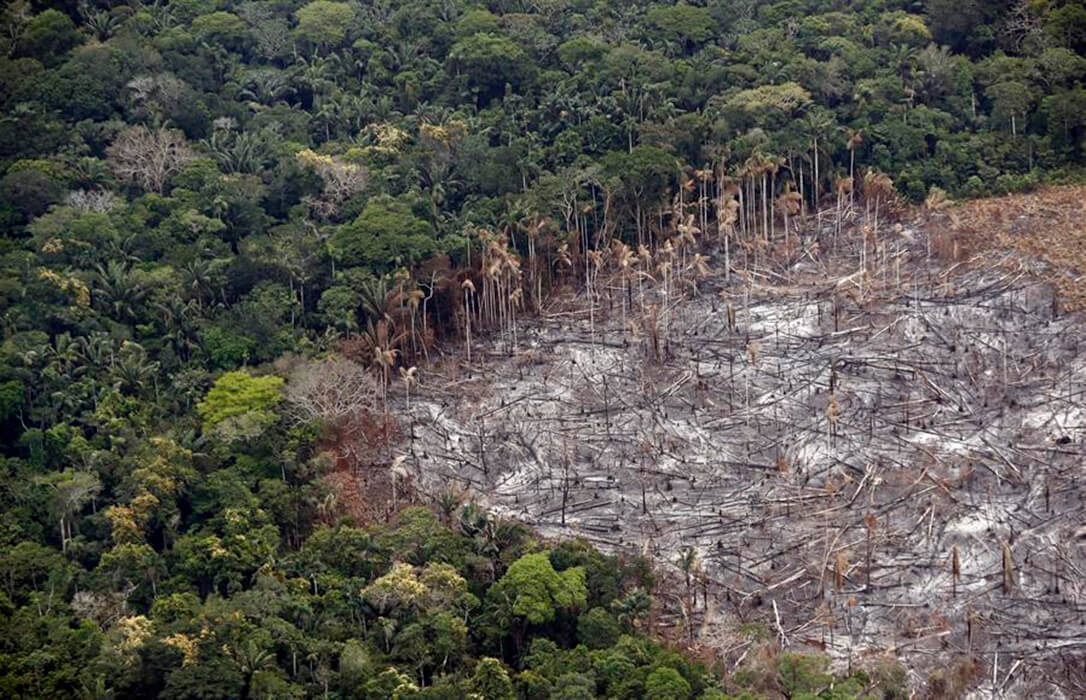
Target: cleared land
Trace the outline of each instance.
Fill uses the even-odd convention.
[[[958,208],[876,235],[824,233],[792,247],[788,257],[725,275],[721,249],[709,250],[708,274],[663,282],[600,273],[592,310],[574,304],[572,291],[516,335],[475,347],[470,371],[458,362],[427,371],[406,409],[414,423],[403,449],[407,467],[424,494],[454,488],[553,537],[581,536],[606,549],[644,551],[661,564],[674,566],[683,548],[695,547],[702,563],[690,586],[674,590],[674,610],[686,609],[694,641],[735,662],[752,644],[735,630],[756,620],[787,646],[818,646],[845,665],[888,652],[924,674],[959,655],[980,658],[987,691],[1051,697],[1086,693],[1086,549],[1076,536],[1086,521],[1086,325],[1074,309],[1083,271],[1055,246],[1083,250],[1082,190],[1066,188]]]

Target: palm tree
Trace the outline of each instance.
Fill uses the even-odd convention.
[[[685,266],[685,255],[687,246],[692,248],[697,245],[697,236],[702,233],[702,229],[695,224],[695,216],[692,214],[687,214],[676,227],[678,234],[677,238],[683,254],[683,263]]]
[[[765,166],[768,172],[768,187],[766,187],[766,182],[764,178],[763,183],[763,193],[764,201],[763,208],[768,202],[769,213],[768,215],[769,229],[767,241],[775,241],[776,205],[776,182],[777,176],[782,166],[787,160],[781,156],[767,155]]]
[[[790,190],[790,183],[785,183],[785,191],[776,199],[777,205],[782,209],[785,232],[785,244],[788,245],[790,238],[790,216],[795,216],[801,211],[802,203],[802,199],[798,192]]]
[[[400,377],[404,384],[406,401],[408,409],[410,411],[410,390],[411,386],[417,383],[417,366],[413,366],[409,368],[400,367],[399,369]]]
[[[380,372],[382,385],[382,390],[385,406],[385,413],[387,416],[387,401],[389,386],[389,375],[393,366],[394,366],[398,350],[387,346],[374,345],[372,349],[373,353],[373,362],[374,366],[378,367]]]
[[[589,314],[590,336],[594,344],[595,341],[595,288],[597,276],[603,261],[603,254],[598,250],[593,249],[586,252],[588,263],[586,271],[586,290],[589,306]],[[592,345],[592,352],[594,353],[594,345]]]
[[[864,134],[862,130],[855,130],[850,127],[847,131],[847,147],[850,153],[850,161],[849,178],[853,185],[849,193],[849,205],[851,209],[854,204],[855,178],[855,151],[864,141]]]
[[[143,4],[142,10],[147,12],[151,19],[151,25],[154,29],[156,34],[164,31],[174,26],[178,23],[178,19],[173,15],[173,9],[177,9],[167,0],[153,0],[153,2]]]
[[[329,78],[330,66],[328,62],[317,57],[310,61],[302,57],[298,59],[296,74],[297,82],[308,88],[311,95],[317,95],[326,92],[327,88],[334,84]]]
[[[84,156],[75,160],[69,167],[71,171],[72,185],[89,190],[99,190],[108,187],[111,179],[111,175],[108,164],[103,160],[92,157]]]
[[[251,109],[256,109],[283,103],[287,97],[296,92],[286,72],[273,68],[259,68],[246,72],[244,80],[244,87],[236,93],[238,98],[249,100]]]
[[[333,99],[329,97],[316,97],[314,100],[314,108],[311,114],[312,121],[323,126],[324,140],[327,141],[331,139],[332,126],[338,123],[340,114],[339,104]]]
[[[838,177],[835,182],[836,200],[835,216],[834,237],[834,243],[835,247],[842,227],[842,211],[844,198],[846,193],[851,195],[852,187],[852,179],[844,177]]]
[[[166,331],[165,336],[172,346],[179,359],[186,362],[190,355],[190,351],[199,347],[197,340],[198,331],[191,318],[197,314],[197,305],[194,299],[184,300],[175,296],[171,296],[168,301],[155,305],[162,316],[164,326]]]
[[[441,521],[448,525],[451,524],[452,515],[459,507],[462,500],[462,494],[448,487],[437,496],[436,503],[441,514]]]
[[[470,299],[475,293],[475,284],[468,278],[462,281],[461,287],[464,293],[464,302],[465,338],[468,364],[470,365],[471,361],[471,308]]]
[[[412,346],[412,353],[417,356],[418,352],[418,335],[416,329],[416,317],[419,311],[420,305],[426,298],[426,294],[416,286],[407,293],[407,303],[410,314],[410,334]],[[423,345],[427,341],[423,337]]]
[[[145,388],[146,384],[154,379],[161,365],[156,361],[149,361],[146,350],[137,343],[130,341],[124,341],[109,369],[109,375],[113,381],[115,388],[122,391],[129,391],[135,393]]]
[[[80,343],[87,341],[82,337],[73,338],[69,332],[65,332],[56,336],[54,344],[46,347],[43,354],[47,368],[63,379],[70,381],[83,374],[86,370],[80,352]]]
[[[816,213],[819,212],[819,204],[821,197],[820,142],[824,134],[828,132],[833,123],[833,115],[825,110],[811,110],[805,116],[803,123],[804,128],[811,140],[812,162],[812,203],[815,207]]]
[[[513,352],[516,352],[518,346],[517,337],[516,311],[523,307],[523,288],[518,285],[509,295],[509,308],[511,323],[512,334]]]
[[[770,225],[771,219],[769,208],[771,200],[771,190],[775,188],[773,181],[777,170],[777,158],[769,154],[758,153],[758,173],[761,177],[762,185],[762,213],[763,225],[762,232],[764,240],[768,242],[771,236]]]
[[[225,129],[216,129],[210,139],[205,139],[200,142],[227,173],[257,173],[263,168],[266,158],[264,151],[266,140],[263,135],[250,132],[231,132]]]
[[[85,26],[97,41],[104,42],[113,36],[119,24],[118,17],[105,10],[98,10],[80,2],[79,12],[83,17]]]
[[[398,455],[392,461],[389,466],[389,473],[391,482],[393,511],[398,510],[398,502],[396,485],[399,479],[405,480],[410,476],[404,464],[406,460],[406,455]]]
[[[731,240],[742,215],[742,206],[741,202],[742,192],[741,187],[724,174],[720,176],[719,191],[720,200],[717,212],[717,222],[718,240],[723,243],[725,259],[725,280],[730,283],[731,266],[730,262],[731,250]]]
[[[694,170],[694,176],[698,183],[698,203],[699,225],[702,231],[708,230],[708,226],[710,194],[710,189],[714,179],[714,172],[711,166]]]
[[[360,304],[367,318],[372,321],[381,321],[388,323],[392,321],[392,308],[396,301],[395,296],[389,288],[387,275],[364,282],[360,287],[359,292]]]
[[[116,353],[116,344],[113,338],[106,332],[99,331],[92,333],[88,336],[81,336],[76,338],[74,344],[78,354],[84,364],[99,367],[103,367],[111,363]]]
[[[903,87],[907,87],[907,81],[910,76],[917,53],[916,48],[902,43],[891,43],[888,52],[889,61],[902,81]]]
[[[943,97],[947,92],[952,82],[956,64],[956,58],[947,46],[939,46],[931,44],[916,54],[916,60],[918,67],[914,82],[918,90],[928,104]]]
[[[444,275],[435,270],[431,275],[428,293],[422,299],[423,348],[426,358],[429,359],[428,350],[429,337],[427,305],[434,295],[439,282],[444,283],[446,279]]]
[[[551,224],[551,220],[539,215],[533,215],[519,221],[519,226],[526,235],[529,261],[529,276],[528,283],[534,296],[534,303],[536,310],[540,310],[542,303],[542,278],[538,261],[537,244],[541,235]]]
[[[758,173],[759,161],[753,153],[743,163],[738,170],[737,175],[741,183],[745,183],[745,187],[740,184],[739,198],[741,210],[740,223],[744,235],[751,235],[753,225],[755,236],[757,231],[756,220],[754,216],[753,202],[754,198],[753,182]]]
[[[276,656],[274,650],[259,646],[252,638],[246,640],[240,646],[228,647],[234,660],[245,679],[245,697],[249,697],[252,689],[251,687],[254,675],[261,670],[270,669],[276,667]]]
[[[111,317],[120,322],[133,321],[139,317],[139,307],[149,294],[149,290],[133,278],[128,267],[116,260],[110,260],[105,267],[100,264],[96,266],[96,278],[95,295],[99,302],[104,306]]]
[[[663,282],[663,328],[665,351],[665,355],[670,347],[670,312],[672,304],[671,278],[675,258],[674,245],[669,237],[658,252],[657,271]]]
[[[641,270],[637,276],[639,284],[639,308],[643,310],[645,308],[644,295],[644,279],[647,278],[654,281],[650,271],[653,265],[653,254],[645,245],[639,245],[637,255],[633,264],[641,266]]]
[[[652,599],[642,588],[634,588],[622,598],[612,602],[611,606],[621,624],[628,629],[636,629],[640,621],[651,608]]]
[[[682,604],[684,615],[686,619],[689,640],[693,643],[694,635],[694,629],[693,612],[696,606],[696,590],[692,584],[700,569],[700,563],[697,551],[692,547],[688,546],[681,551],[677,563],[684,574],[686,587],[686,599]]]
[[[198,307],[202,308],[204,299],[207,298],[214,299],[214,285],[216,281],[213,277],[215,269],[212,262],[198,257],[182,267],[184,285],[195,300]]]
[[[893,193],[893,180],[886,174],[870,168],[864,175],[864,195],[869,201],[874,200],[874,221],[872,227],[874,236],[878,236],[880,203]]]
[[[620,282],[622,286],[621,294],[622,328],[624,334],[627,322],[626,318],[628,306],[632,305],[632,293],[630,279],[632,268],[636,263],[636,258],[629,246],[615,238],[612,242],[612,255],[619,269]]]
[[[702,280],[709,276],[711,270],[708,264],[709,258],[708,256],[696,253],[693,258],[690,264],[690,268],[694,274],[694,278],[690,281],[696,294],[698,290],[697,280]]]

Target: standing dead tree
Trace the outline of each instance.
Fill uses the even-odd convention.
[[[109,165],[118,177],[132,182],[145,191],[161,193],[170,177],[179,172],[183,166],[195,157],[184,136],[179,130],[162,127],[153,130],[141,125],[124,129],[107,150]]]
[[[297,160],[300,165],[311,169],[320,177],[322,184],[321,196],[315,197],[307,197],[305,201],[316,218],[325,218],[335,214],[345,202],[353,196],[364,191],[369,181],[369,174],[365,166],[347,161],[340,157],[316,153],[308,148],[300,151],[297,155]]]
[[[286,389],[287,402],[297,420],[302,421],[318,420],[327,423],[334,423],[355,417],[362,412],[375,410],[378,406],[379,389],[372,375],[361,365],[343,358],[330,358],[301,363],[292,370]]]

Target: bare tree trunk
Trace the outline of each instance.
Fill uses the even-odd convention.
[[[854,205],[854,194],[856,187],[854,172],[855,160],[855,147],[850,147],[850,181],[849,202],[850,210]]]

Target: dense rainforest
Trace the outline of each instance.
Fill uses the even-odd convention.
[[[664,282],[706,263],[696,246],[707,238],[729,255],[755,256],[843,213],[864,210],[877,233],[880,210],[909,201],[1010,192],[1078,177],[1086,162],[1086,8],[1075,0],[702,0],[686,3],[604,0],[467,1],[13,0],[0,17],[0,322],[0,693],[7,697],[424,697],[541,698],[892,697],[907,691],[893,663],[835,679],[820,658],[768,653],[733,673],[701,663],[654,636],[654,567],[638,556],[605,556],[578,542],[542,543],[527,527],[489,515],[464,494],[414,495],[394,455],[406,431],[394,414],[432,358],[454,354],[469,365],[480,333],[515,338],[517,324],[563,284],[582,289],[591,308],[594,276],[604,266]],[[347,493],[336,473],[361,468],[391,473],[391,491]],[[353,461],[342,458],[346,439],[357,440]]]

